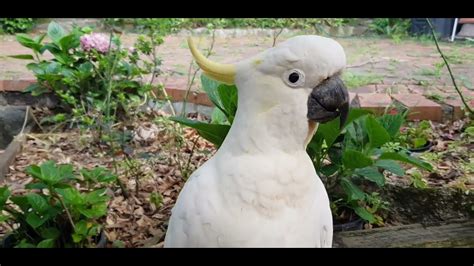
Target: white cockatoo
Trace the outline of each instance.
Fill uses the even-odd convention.
[[[233,124],[226,138],[216,154],[192,174],[182,190],[173,209],[164,243],[164,247],[332,247],[333,225],[328,195],[306,151],[306,146],[315,132],[319,123],[326,122],[340,116],[343,125],[348,112],[348,93],[339,76],[346,64],[344,49],[334,40],[316,35],[304,35],[291,38],[249,59],[233,64],[220,64],[207,59],[198,51],[190,37],[188,44],[195,59],[205,75],[227,84],[235,84],[238,89],[238,107]]]

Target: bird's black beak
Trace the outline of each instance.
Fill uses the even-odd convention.
[[[342,80],[336,75],[327,79],[312,90],[307,102],[308,108],[307,118],[312,121],[323,123],[330,121],[340,116],[340,128],[343,127],[347,118],[349,110],[349,97],[348,92]]]

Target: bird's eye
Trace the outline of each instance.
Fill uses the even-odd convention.
[[[283,78],[286,84],[291,87],[299,87],[303,85],[304,83],[304,78],[305,78],[304,74],[301,70],[297,69],[292,69],[285,72]]]

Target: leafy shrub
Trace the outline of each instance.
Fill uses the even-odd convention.
[[[33,247],[45,248],[60,247],[80,247],[93,246],[99,237],[102,229],[101,220],[106,216],[109,197],[106,193],[106,185],[116,181],[117,177],[104,168],[84,169],[80,170],[81,178],[74,174],[72,165],[58,165],[52,161],[48,161],[40,165],[30,165],[26,171],[35,181],[26,186],[27,193],[22,195],[11,195],[9,188],[5,186],[0,188],[0,221],[18,225],[11,235],[13,238],[12,242],[14,246],[26,248]],[[81,189],[76,188],[79,184]]]
[[[73,123],[89,126],[96,124],[111,123],[117,120],[125,120],[139,106],[144,103],[150,90],[153,78],[157,75],[161,61],[155,54],[155,46],[161,44],[163,39],[159,36],[150,39],[145,36],[140,36],[134,46],[127,49],[122,46],[119,38],[113,34],[108,35],[93,33],[89,27],[81,28],[75,27],[68,33],[58,24],[53,21],[48,26],[47,35],[52,42],[45,42],[45,35],[31,38],[23,34],[16,35],[18,42],[31,50],[33,54],[27,54],[12,56],[19,59],[34,60],[26,66],[35,74],[37,82],[25,90],[35,95],[51,92],[58,96],[67,115],[61,114],[59,120],[69,119]],[[49,51],[54,56],[53,60],[41,58],[45,51]],[[154,77],[147,83],[146,74],[150,74]]]
[[[33,18],[0,18],[0,32],[4,32],[10,34],[21,33],[26,32],[32,28],[34,26],[35,22]]]
[[[404,149],[393,149],[391,144],[398,138],[401,126],[405,123],[405,113],[387,114],[377,117],[369,111],[358,109],[351,109],[346,123],[342,129],[339,126],[339,118],[324,124],[320,124],[316,133],[307,147],[307,152],[314,164],[317,173],[323,180],[330,195],[335,216],[341,210],[346,209],[353,210],[358,216],[371,223],[382,224],[382,218],[376,213],[387,208],[386,204],[379,198],[379,194],[370,192],[368,190],[381,188],[385,183],[384,170],[400,176],[406,173],[398,162],[407,163],[426,170],[432,170],[431,165],[406,153]],[[196,129],[201,136],[219,147],[225,138],[233,121],[237,107],[237,88],[216,82],[202,75],[201,79],[203,88],[215,106],[210,123],[192,120],[182,117],[173,117],[172,120],[182,124]]]
[[[397,40],[408,35],[408,31],[411,25],[411,19],[391,18],[375,18],[369,26],[369,29],[376,33],[381,35],[385,35]]]

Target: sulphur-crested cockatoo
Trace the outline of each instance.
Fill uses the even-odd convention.
[[[312,162],[306,152],[306,147],[320,123],[329,121],[340,115],[343,124],[349,108],[347,91],[339,76],[347,61],[342,46],[332,39],[311,35],[304,35],[291,38],[253,57],[234,64],[220,64],[207,59],[198,51],[190,37],[188,43],[194,57],[204,74],[223,83],[236,85],[238,89],[238,107],[233,124],[226,138],[216,154],[192,174],[182,190],[173,209],[164,243],[164,247],[331,247],[333,234],[332,216],[328,196],[322,182],[316,173]]]

